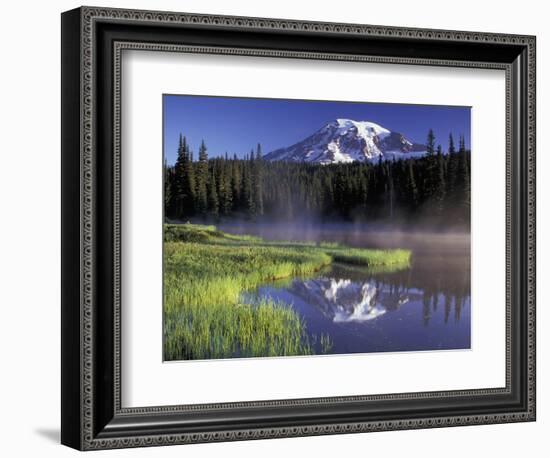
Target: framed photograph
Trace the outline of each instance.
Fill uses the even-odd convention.
[[[535,418],[535,37],[515,35],[82,7],[62,14],[62,444],[83,450],[528,421]]]

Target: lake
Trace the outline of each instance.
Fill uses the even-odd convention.
[[[470,234],[396,231],[349,224],[300,225],[254,224],[246,223],[234,224],[219,224],[221,231],[237,234],[258,235],[268,240],[316,241],[335,242],[362,248],[406,248],[412,251],[411,267],[393,272],[352,267],[341,264],[335,264],[312,275],[267,283],[243,294],[243,301],[253,305],[267,298],[283,303],[297,311],[305,323],[310,340],[317,353],[341,354],[354,353],[469,349],[471,341],[470,254]]]

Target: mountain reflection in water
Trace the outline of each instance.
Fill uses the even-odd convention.
[[[314,275],[269,283],[243,294],[243,300],[253,305],[266,298],[292,307],[302,318],[313,341],[321,335],[329,336],[332,344],[329,353],[333,354],[454,349],[469,349],[471,341],[470,264],[470,244],[468,235],[401,234],[390,239],[387,233],[371,233],[349,228],[324,226],[315,232],[297,231],[296,235],[271,228],[260,228],[256,234],[268,238],[336,241],[358,247],[394,248],[398,247],[411,249],[413,254],[410,268],[393,272],[376,271],[336,264]],[[317,344],[316,352],[324,353]],[[248,227],[246,233],[255,233]]]
[[[323,314],[334,322],[347,322],[372,320],[386,313],[387,309],[395,309],[409,300],[407,295],[394,296],[387,291],[380,290],[373,282],[358,283],[348,279],[341,279],[322,277],[315,279],[302,281],[298,280],[293,281],[289,290],[304,301],[318,307]]]

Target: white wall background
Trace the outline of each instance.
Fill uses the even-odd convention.
[[[11,2],[2,6],[0,93],[0,308],[0,348],[2,365],[0,371],[0,453],[4,456],[69,456],[77,453],[59,445],[60,399],[60,118],[60,12],[81,5],[74,1],[65,0],[54,2]],[[467,427],[369,434],[271,440],[103,452],[109,456],[174,456],[184,454],[194,457],[233,456],[240,458],[262,456],[336,456],[344,453],[377,456],[463,457],[488,452],[493,456],[510,457],[531,453],[543,457],[542,447],[549,445],[546,436],[550,427],[550,398],[544,388],[549,382],[550,333],[544,332],[550,324],[549,295],[543,288],[550,272],[546,234],[550,231],[549,204],[550,180],[545,180],[545,171],[550,169],[550,156],[540,140],[538,160],[538,274],[539,286],[538,309],[538,419],[537,423]],[[345,2],[280,0],[267,2],[240,0],[131,0],[99,1],[94,4],[103,6],[345,22],[527,34],[538,35],[538,116],[539,140],[544,139],[544,129],[550,122],[548,81],[550,77],[550,37],[544,3],[539,0],[505,0],[495,1],[463,0],[459,2],[387,0],[381,4],[357,0]]]

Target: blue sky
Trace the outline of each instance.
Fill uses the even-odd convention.
[[[285,147],[302,140],[329,122],[339,118],[348,118],[360,121],[371,121],[393,131],[399,132],[412,141],[424,144],[429,127],[433,129],[438,143],[447,149],[449,132],[453,133],[457,145],[459,135],[464,134],[467,148],[470,144],[470,108],[445,106],[318,101],[175,95],[163,95],[164,137],[164,153],[168,163],[173,164],[176,158],[179,133],[185,135],[196,156],[200,142],[204,138],[210,158],[224,154],[244,156],[260,142],[264,154],[281,147]]]

